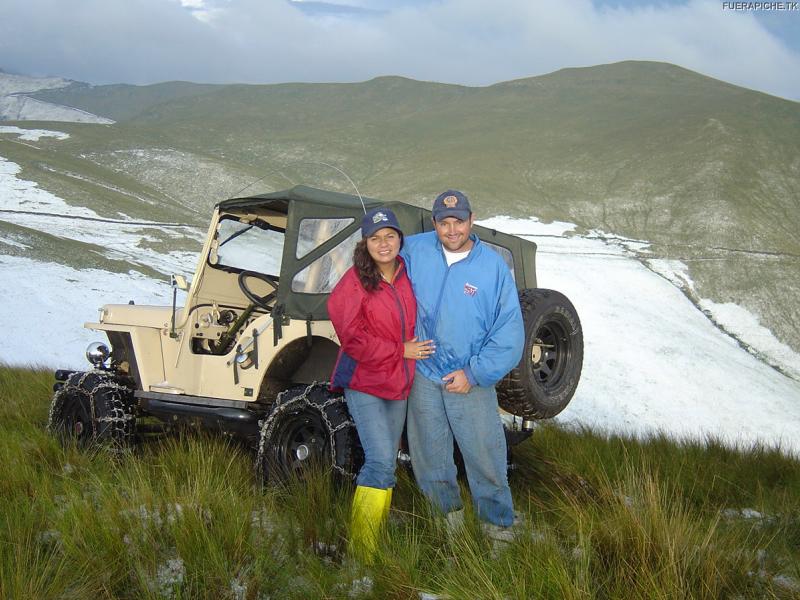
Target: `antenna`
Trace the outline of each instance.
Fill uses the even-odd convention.
[[[345,177],[354,189],[361,203],[363,211],[366,215],[366,207],[362,197],[356,185],[346,172],[339,168],[331,164],[320,161],[302,161],[294,164],[309,164],[322,165],[333,169]],[[248,188],[269,176],[276,173],[289,181],[292,186],[296,185],[291,179],[286,176],[283,172],[275,170],[271,170],[261,177],[251,182],[230,197],[236,197]]]
[[[361,202],[363,210],[365,214],[367,213],[363,199],[357,187],[353,181],[344,171],[337,167],[333,165],[320,161],[315,161],[308,164],[320,164],[331,168],[335,170],[344,176],[350,183],[354,188]]]
[[[231,198],[235,198],[245,190],[255,184],[263,180],[269,176],[276,173],[286,179],[293,186],[296,184],[282,172],[276,170],[272,170],[267,173],[261,177],[251,182],[245,186],[241,189],[230,196]]]

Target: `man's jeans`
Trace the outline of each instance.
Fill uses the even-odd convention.
[[[365,462],[359,473],[356,481],[357,485],[381,489],[386,489],[395,486],[395,470],[399,444],[406,418],[407,400],[386,400],[361,392],[347,388],[345,393],[348,409],[355,423],[365,456]]]
[[[513,503],[507,480],[507,454],[504,430],[499,416],[496,393],[494,387],[473,387],[468,394],[449,393],[442,385],[417,374],[409,398],[407,432],[412,465],[418,484],[433,504],[446,514],[462,507],[453,454],[453,442],[454,436],[462,454],[474,505],[480,519],[504,527],[512,525],[514,516]]]

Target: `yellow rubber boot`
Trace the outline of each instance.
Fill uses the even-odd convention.
[[[354,495],[351,513],[350,540],[350,553],[366,564],[373,564],[381,527],[386,517],[391,499],[391,489],[380,489],[361,486],[357,486]]]
[[[388,518],[391,503],[392,499],[393,488],[388,488],[386,491],[388,492],[385,499],[383,515],[383,522],[386,522]]]

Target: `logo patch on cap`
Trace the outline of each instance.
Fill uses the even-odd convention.
[[[464,288],[464,294],[473,297],[475,296],[478,290],[479,289],[475,286],[469,283],[465,283]]]
[[[386,214],[382,212],[378,212],[373,215],[372,220],[374,224],[376,224],[383,221],[387,221],[389,220]]]
[[[458,203],[458,199],[457,197],[453,195],[448,195],[450,196],[445,197],[442,201],[445,206],[450,209],[454,208]]]

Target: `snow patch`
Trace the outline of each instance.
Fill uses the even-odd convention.
[[[31,93],[42,90],[49,89],[55,89],[65,87],[73,83],[69,80],[57,77],[31,77],[0,72],[0,96],[3,96],[16,93]]]
[[[49,192],[38,187],[37,183],[17,178],[21,170],[20,166],[0,156],[0,208],[7,210],[18,210],[42,212],[55,212],[66,215],[99,218],[98,214],[91,210],[83,207],[74,207],[69,205],[60,198]]]
[[[16,134],[20,139],[30,141],[39,141],[40,138],[45,137],[52,137],[58,140],[64,140],[70,138],[69,134],[63,132],[39,129],[25,129],[13,126],[0,126],[0,134]]]
[[[0,121],[9,120],[20,121],[25,120],[71,122],[106,124],[113,124],[115,121],[75,108],[51,103],[28,97],[27,95],[42,90],[63,88],[72,85],[72,81],[60,78],[39,78],[8,74],[0,72]]]
[[[646,262],[654,272],[662,276],[679,288],[694,293],[695,289],[694,284],[689,274],[688,266],[684,263],[678,260],[658,259],[651,259]]]
[[[32,248],[28,245],[13,239],[4,237],[0,237],[0,243],[13,247],[25,250]]]
[[[57,169],[45,164],[40,164],[39,168],[62,176],[89,183],[95,186],[104,188],[119,194],[134,198],[144,203],[152,205],[157,204],[154,199],[139,195],[118,186],[111,185],[75,172]]]
[[[95,115],[79,109],[47,102],[21,95],[0,96],[0,120],[25,121],[44,121],[90,123],[95,124],[114,124],[113,120]]]
[[[25,212],[2,212],[2,220],[59,237],[98,245],[104,249],[104,255],[111,260],[122,260],[134,265],[146,266],[164,274],[192,272],[197,258],[196,253],[182,251],[162,252],[143,246],[142,242],[158,242],[161,236],[177,240],[188,237],[196,240],[199,246],[206,231],[193,227],[163,227],[158,224],[138,221],[111,223],[94,221],[101,216],[88,208],[71,206],[55,195],[38,187],[37,183],[17,178],[21,167],[0,156],[0,210]],[[58,217],[74,217],[68,220]]]
[[[772,332],[761,324],[758,317],[744,308],[733,303],[716,303],[708,299],[698,298],[697,303],[699,308],[724,330],[734,336],[752,350],[754,354],[761,356],[770,364],[774,365],[800,382],[800,355],[776,338]],[[660,274],[679,288],[686,291],[693,297],[697,296],[694,283],[691,279],[687,265],[679,261],[654,259],[646,261],[655,273]]]
[[[782,375],[742,349],[734,339],[720,331],[683,293],[682,286],[694,287],[683,263],[657,263],[672,281],[655,274],[624,246],[602,238],[541,236],[541,227],[534,221],[505,221],[506,231],[533,237],[537,244],[537,274],[539,287],[562,291],[574,303],[583,325],[585,349],[582,377],[573,400],[555,420],[569,426],[587,426],[605,431],[646,435],[664,432],[673,437],[697,439],[715,436],[730,444],[749,445],[754,443],[779,444],[786,451],[800,453],[800,383]],[[732,318],[739,319],[747,312],[741,309]]]
[[[787,345],[779,341],[770,330],[761,325],[757,317],[745,309],[733,303],[725,303],[719,304],[707,299],[701,299],[699,304],[701,308],[711,314],[714,320],[726,330],[789,373],[795,379],[800,380],[800,356]]]
[[[548,223],[544,223],[535,217],[530,217],[525,220],[521,220],[506,216],[497,216],[484,220],[476,221],[477,224],[487,228],[516,234],[524,230],[525,235],[536,236],[563,236],[567,233],[575,230],[577,225],[567,222],[555,221]]]
[[[0,272],[3,282],[14,282],[0,286],[0,309],[7,317],[5,342],[0,349],[0,362],[15,365],[84,369],[89,366],[83,355],[87,345],[93,341],[104,340],[104,334],[82,328],[84,322],[97,320],[99,307],[108,303],[126,304],[131,299],[137,304],[171,305],[172,289],[167,280],[154,280],[134,271],[127,274],[117,274],[95,269],[78,270],[67,266],[0,254]]]
[[[650,242],[643,240],[639,240],[628,238],[615,234],[606,232],[599,229],[592,229],[587,237],[599,239],[606,243],[618,246],[628,251],[635,253],[650,253]]]
[[[539,286],[564,292],[574,304],[583,323],[585,346],[582,378],[572,402],[555,420],[567,426],[587,426],[614,433],[645,435],[663,432],[671,436],[697,439],[712,435],[731,444],[780,444],[784,451],[800,454],[800,383],[776,371],[744,350],[734,339],[720,331],[682,290],[694,288],[683,263],[657,260],[645,265],[621,237],[568,235],[575,226],[498,217],[481,222],[486,226],[536,239]],[[166,280],[156,281],[134,271],[124,274],[70,267],[0,254],[0,273],[6,285],[0,286],[0,307],[8,316],[6,341],[0,348],[0,362],[69,368],[84,368],[84,346],[102,336],[81,328],[83,322],[97,319],[96,309],[107,303],[124,303],[133,298],[137,304],[169,306],[172,291]],[[92,242],[107,248],[110,256],[135,264],[146,264],[163,272],[191,273],[198,256],[194,253],[159,252],[135,246],[152,235],[159,227],[80,220],[95,213],[82,207],[73,207],[32,183],[18,179],[19,166],[0,158],[0,207],[74,215],[66,227],[64,217],[2,213],[4,219],[60,236]],[[732,329],[753,330],[754,322],[742,308],[704,304]],[[191,235],[201,239],[205,233],[197,229],[161,229],[159,235]],[[769,337],[762,337],[758,344],[767,344]]]

